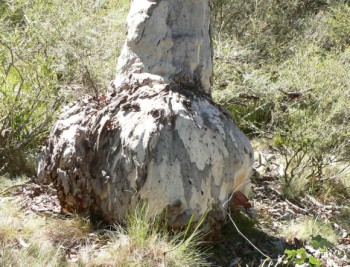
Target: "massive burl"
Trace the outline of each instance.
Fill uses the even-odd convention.
[[[121,222],[140,200],[148,202],[151,209],[160,214],[164,212],[168,225],[173,228],[185,227],[193,214],[194,222],[207,212],[209,225],[219,227],[225,219],[232,193],[236,191],[247,193],[253,160],[253,152],[249,141],[233,122],[230,115],[211,100],[210,91],[212,72],[212,51],[210,35],[210,11],[209,1],[199,0],[133,0],[128,18],[128,33],[126,42],[119,59],[117,75],[108,93],[104,96],[94,97],[88,96],[65,107],[61,116],[52,128],[48,144],[44,149],[39,165],[39,178],[45,182],[52,182],[56,185],[59,199],[63,210],[85,212],[99,216],[108,222]]]

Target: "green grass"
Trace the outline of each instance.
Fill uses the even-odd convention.
[[[106,92],[109,84],[115,75],[116,61],[125,39],[125,20],[130,2],[126,0],[110,0],[94,1],[90,0],[74,1],[53,1],[35,0],[30,2],[23,0],[9,1],[0,1],[0,161],[0,173],[35,175],[37,162],[36,157],[47,137],[50,126],[57,117],[63,105],[88,93],[94,95]]]
[[[336,233],[332,228],[330,224],[323,223],[319,220],[315,219],[307,219],[302,221],[292,222],[284,229],[283,234],[286,238],[291,240],[295,237],[302,241],[310,241],[314,237],[321,236],[321,237],[334,245],[338,244],[338,237]]]
[[[290,1],[284,2],[268,1],[264,4],[253,1],[236,1],[226,0],[217,2],[218,13],[215,20],[219,28],[214,37],[216,51],[214,89],[213,96],[216,101],[226,106],[235,115],[238,126],[250,137],[264,139],[277,150],[281,158],[280,164],[286,168],[280,178],[284,184],[284,191],[287,197],[295,197],[306,193],[321,197],[332,187],[332,194],[341,195],[345,198],[349,195],[342,189],[336,194],[337,184],[349,184],[349,176],[342,175],[332,178],[333,182],[325,184],[323,180],[328,180],[339,166],[346,165],[349,160],[350,116],[348,105],[350,98],[349,67],[350,69],[349,14],[349,4],[339,1]],[[233,14],[220,11],[222,6],[224,10],[231,8],[238,11]],[[300,92],[299,96],[291,95]]]
[[[98,252],[94,257],[87,259],[81,263],[88,266],[108,265],[109,266],[164,266],[211,266],[205,259],[209,256],[199,249],[201,235],[198,229],[199,225],[189,236],[185,236],[187,232],[181,232],[177,234],[170,234],[158,218],[160,217],[154,215],[146,204],[139,204],[135,210],[128,217],[125,228],[116,225],[114,231],[109,231],[107,235],[109,240],[107,247],[103,250]],[[82,252],[88,255],[89,247],[86,247]]]
[[[321,202],[346,206],[350,196],[350,181],[349,170],[342,171],[349,160],[350,150],[349,141],[350,115],[348,105],[350,98],[350,77],[349,4],[342,1],[263,1],[221,0],[215,2],[214,26],[215,74],[213,85],[213,98],[226,106],[236,117],[238,126],[248,135],[256,140],[255,149],[273,149],[279,165],[283,171],[279,173],[285,196],[292,199],[308,194],[313,195]],[[35,1],[16,0],[0,2],[0,133],[0,172],[23,173],[35,173],[36,156],[47,135],[50,124],[57,116],[60,105],[87,93],[94,94],[104,92],[115,74],[116,61],[125,38],[125,21],[129,4],[129,0]],[[87,220],[78,217],[66,218],[43,217],[20,209],[8,191],[0,196],[0,266],[97,266],[101,265],[144,266],[164,265],[171,266],[208,266],[204,254],[198,251],[200,232],[183,239],[184,233],[176,235],[161,229],[161,223],[147,210],[140,208],[130,215],[125,227],[115,226],[113,231],[96,231]],[[285,229],[285,236],[307,241],[318,235],[336,244],[337,238],[329,225],[315,219],[293,222]],[[27,179],[23,176],[20,180],[0,178],[0,191],[10,186],[22,183]],[[349,212],[346,208],[336,219],[349,232]],[[256,234],[248,222],[242,222],[242,231]],[[66,258],[66,251],[75,249],[71,259]],[[294,98],[287,94],[301,92],[299,97]],[[267,162],[264,171],[268,173],[271,163]]]

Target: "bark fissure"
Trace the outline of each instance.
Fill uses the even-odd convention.
[[[109,222],[122,221],[138,200],[145,200],[158,215],[166,210],[168,225],[174,228],[185,227],[192,216],[197,221],[207,210],[214,230],[218,230],[226,215],[227,202],[232,192],[238,189],[243,192],[248,190],[247,182],[253,162],[252,149],[247,138],[243,135],[222,108],[214,103],[210,96],[210,81],[212,74],[212,52],[210,38],[210,9],[208,1],[196,0],[164,0],[160,1],[132,0],[128,23],[128,37],[118,62],[118,72],[115,80],[106,96],[88,97],[67,106],[51,131],[48,145],[43,151],[43,155],[39,165],[39,177],[48,182],[56,183],[59,199],[64,210],[90,213],[98,216]]]

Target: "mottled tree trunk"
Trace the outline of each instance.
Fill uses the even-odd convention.
[[[210,89],[212,70],[212,52],[210,36],[210,11],[209,0],[132,0],[128,20],[128,37],[119,59],[117,76],[107,96],[87,97],[66,107],[60,118],[52,128],[49,141],[39,165],[39,176],[43,181],[54,182],[57,187],[59,199],[64,210],[86,212],[97,215],[110,222],[121,221],[139,200],[145,200],[158,213],[166,212],[168,225],[174,228],[186,226],[193,214],[196,221],[207,211],[213,226],[219,227],[224,220],[233,191],[247,191],[248,180],[253,160],[253,152],[248,140],[231,120],[231,116],[211,100]]]
[[[132,73],[148,73],[156,75],[164,80],[168,82],[173,81],[177,83],[192,87],[205,93],[209,94],[210,90],[212,73],[212,50],[210,36],[210,14],[211,12],[208,1],[201,1],[191,0],[187,1],[179,0],[166,0],[156,1],[136,0],[131,2],[131,8],[128,19],[128,36],[123,50],[118,63],[118,68],[117,81],[125,79]]]

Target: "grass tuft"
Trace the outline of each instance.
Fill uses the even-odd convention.
[[[129,216],[125,227],[116,224],[113,230],[100,230],[94,231],[88,220],[74,216],[70,218],[56,217],[45,217],[36,215],[25,210],[21,210],[11,198],[0,198],[0,266],[107,266],[210,266],[204,253],[199,250],[201,236],[198,225],[193,232],[187,231],[188,237],[183,233],[172,235],[163,228],[159,219],[151,212],[147,205],[141,205]],[[193,226],[189,225],[188,229]]]
[[[316,219],[307,219],[302,221],[289,223],[291,224],[284,229],[283,235],[292,240],[295,237],[302,241],[310,241],[313,237],[320,236],[328,241],[334,245],[338,244],[338,238],[336,233],[329,224],[322,223],[322,222]]]

